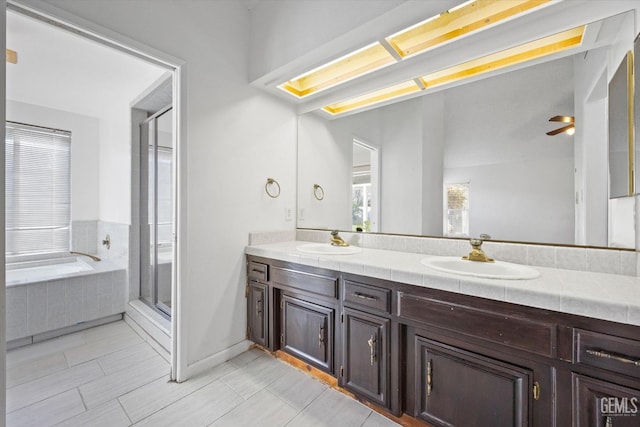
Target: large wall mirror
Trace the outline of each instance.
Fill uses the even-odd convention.
[[[462,237],[488,233],[496,240],[598,246],[635,247],[635,223],[619,223],[612,232],[608,187],[608,84],[619,63],[633,45],[635,28],[633,12],[614,16],[587,26],[591,47],[571,56],[548,58],[470,83],[464,83],[400,102],[333,120],[312,112],[299,116],[298,135],[298,228],[356,230],[358,220],[363,231],[413,235]],[[354,159],[354,144],[362,143],[375,150],[373,194],[367,194],[362,178],[354,175],[367,168],[366,162]],[[575,116],[575,134],[558,133],[552,137],[546,134],[564,124],[548,120],[555,116]],[[314,184],[322,185],[325,196],[321,201],[314,197]],[[634,204],[615,214],[623,216],[636,209]],[[375,219],[368,229],[362,217]]]

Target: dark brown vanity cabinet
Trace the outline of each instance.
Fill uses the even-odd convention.
[[[333,372],[334,336],[334,322],[335,312],[333,308],[326,307],[284,294],[281,301],[282,315],[281,349],[286,352],[326,372]]]
[[[573,413],[574,427],[640,427],[640,390],[622,386],[609,382],[574,373],[572,377],[573,387]]]
[[[389,407],[389,395],[388,391],[389,379],[389,319],[344,307],[343,318],[343,362],[341,374],[341,385],[346,388],[383,407]]]
[[[416,416],[436,425],[480,427],[489,426],[530,426],[530,390],[533,375],[530,371],[436,342],[417,335],[414,335],[416,376],[415,386],[416,408]]]
[[[613,335],[576,328],[574,334],[576,362],[574,370],[588,368],[587,374],[572,372],[573,404],[573,418],[575,427],[613,427],[640,426],[640,340],[626,338]],[[598,376],[607,377],[606,381]]]
[[[248,293],[247,297],[248,301],[247,311],[248,321],[248,338],[255,343],[268,348],[269,325],[268,300],[268,285],[254,281],[250,281],[248,287]]]
[[[337,378],[338,385],[397,416],[404,413],[434,426],[452,426],[611,427],[640,426],[640,330],[638,326],[606,321],[386,280],[339,272],[277,260],[251,256],[248,260],[248,334],[251,340],[273,351],[282,351]]]
[[[342,338],[342,357],[341,374],[339,378],[339,384],[343,387],[364,398],[385,408],[390,408],[390,337],[391,327],[390,312],[391,290],[350,280],[343,280]]]

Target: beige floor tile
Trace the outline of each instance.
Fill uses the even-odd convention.
[[[325,390],[329,387],[328,386],[298,370],[293,367],[287,367],[286,373],[268,386],[267,389],[275,395],[295,408],[299,411],[303,410],[307,406]]]
[[[85,344],[70,349],[65,352],[65,356],[69,365],[72,366],[105,356],[113,353],[117,351],[134,345],[143,342],[142,338],[131,331],[131,333],[114,336],[109,336],[102,339],[91,340]]]
[[[85,364],[76,366],[8,389],[7,392],[7,412],[11,412],[77,387],[105,376],[96,362],[90,362]]]
[[[42,427],[54,425],[59,422],[78,414],[83,413],[85,409],[77,389],[73,389],[53,396],[16,411],[7,414],[6,422],[8,427]]]
[[[333,389],[327,389],[306,408],[295,417],[286,427],[314,427],[357,426],[361,426],[369,416],[372,411],[365,406]]]
[[[128,367],[151,358],[158,355],[147,343],[143,342],[127,347],[105,356],[100,357],[97,361],[107,376]]]
[[[295,417],[298,411],[265,389],[257,393],[222,417],[215,421],[211,426],[220,427],[235,427],[239,426],[266,427],[284,426],[290,420]]]
[[[219,381],[216,381],[193,393],[136,424],[136,426],[170,427],[183,426],[207,426],[245,401],[227,386]]]
[[[131,425],[131,423],[125,412],[116,399],[112,400],[102,405],[84,412],[68,419],[55,426],[57,427],[125,427]]]
[[[80,387],[80,392],[87,408],[91,409],[104,403],[110,400],[115,399],[137,388],[163,377],[168,379],[169,371],[169,366],[166,361],[158,355],[152,358],[119,371],[111,375],[105,376]]]
[[[120,397],[119,400],[126,412],[134,423],[171,404],[188,395],[202,388],[237,368],[229,363],[224,363],[204,373],[197,375],[182,383],[170,382],[168,378],[161,378],[134,390]]]
[[[7,366],[6,373],[6,384],[8,388],[34,380],[68,368],[66,360],[62,352],[58,352],[32,359],[28,359],[19,363],[13,363],[12,366]]]
[[[373,411],[366,420],[362,427],[391,427],[398,426],[400,425],[382,415],[374,411]]]
[[[78,333],[67,335],[49,340],[21,347],[7,351],[7,367],[22,363],[29,360],[38,359],[38,358],[60,352],[85,344],[83,337]]]
[[[269,355],[265,354],[252,361],[243,368],[232,372],[220,379],[245,399],[260,391],[282,376],[287,369],[287,365]]]

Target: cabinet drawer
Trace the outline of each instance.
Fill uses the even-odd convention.
[[[511,315],[487,310],[400,293],[399,298],[400,316],[489,341],[528,351],[549,357],[555,357],[556,347],[556,325],[544,322],[538,322]]]
[[[271,271],[271,281],[280,285],[284,285],[288,287],[310,292],[321,295],[338,298],[338,277],[325,276],[316,274],[290,270],[277,267],[273,267]]]
[[[575,329],[574,332],[576,363],[592,366],[635,377],[640,379],[640,341],[579,329]]]
[[[354,304],[389,313],[390,311],[391,291],[386,289],[381,288],[350,281],[344,281],[344,302],[347,303]]]
[[[248,268],[248,275],[250,279],[262,281],[268,281],[268,264],[259,263],[254,261],[250,261]]]

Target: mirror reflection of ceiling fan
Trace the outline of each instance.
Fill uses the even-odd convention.
[[[568,123],[568,124],[552,131],[546,132],[547,135],[552,136],[565,132],[569,135],[573,135],[575,132],[575,116],[563,116],[557,115],[550,118],[549,121],[552,122]]]
[[[9,49],[6,49],[6,62],[14,64],[17,64],[17,52]]]

